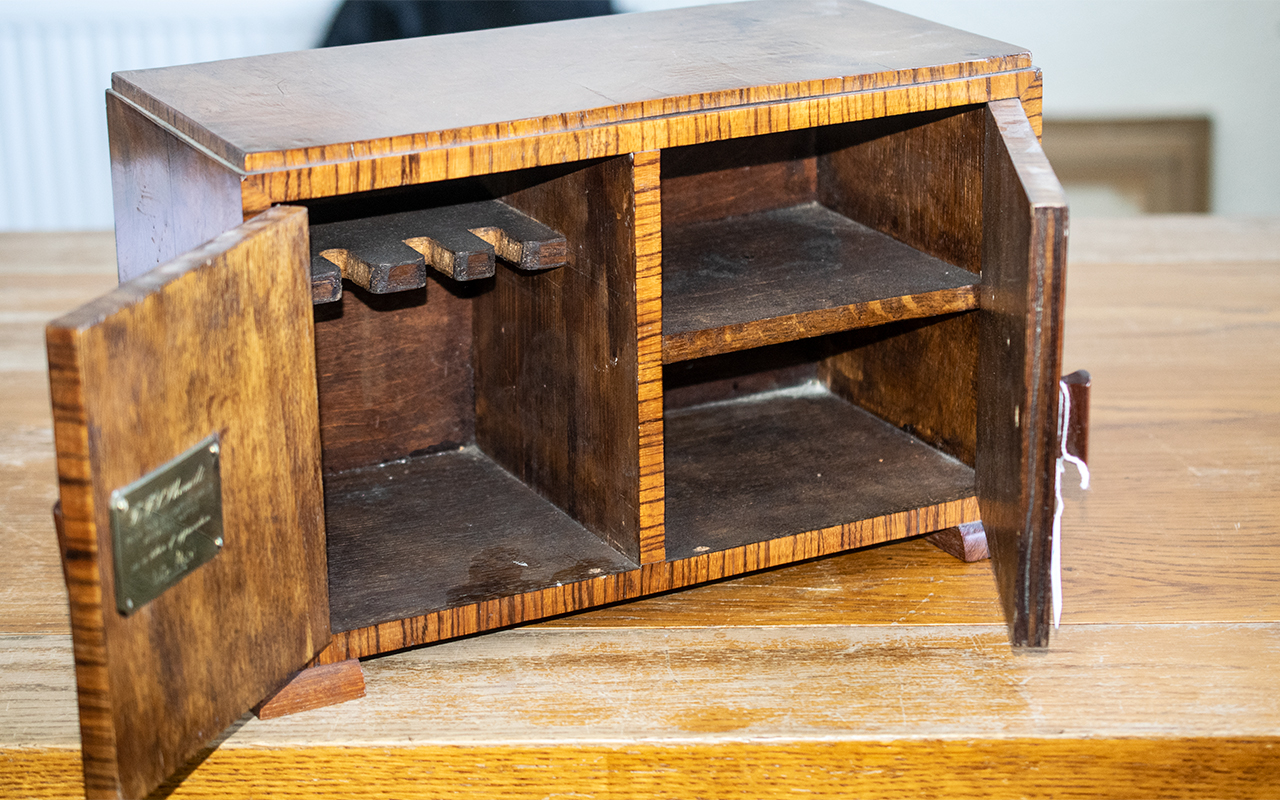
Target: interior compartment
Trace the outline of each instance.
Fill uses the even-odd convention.
[[[331,621],[336,632],[638,567],[639,552],[635,275],[633,168],[629,156],[317,202],[311,206],[313,224],[362,218],[375,226],[378,215],[497,199],[562,234],[567,242],[565,267],[536,271],[518,270],[500,260],[493,276],[461,281],[427,269],[425,286],[381,295],[347,285],[339,301],[316,306],[316,339],[329,563]]]
[[[842,364],[870,357],[864,350],[891,341],[928,359],[927,348],[950,331],[938,331],[929,339],[922,339],[917,331],[930,326],[953,327],[957,317],[888,330],[876,329],[883,337],[868,337],[857,331],[682,362],[665,366],[666,539],[668,558],[678,559],[971,497],[974,493],[972,458],[966,463],[922,436],[912,424],[896,425],[849,400]]]
[[[663,152],[664,405],[667,557],[682,558],[974,496],[977,308],[982,248],[982,157],[985,120],[981,108],[968,107],[667,150]]]

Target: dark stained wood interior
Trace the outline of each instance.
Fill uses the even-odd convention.
[[[664,253],[664,360],[668,362],[895,321],[975,308],[974,275],[925,254],[813,202],[808,204],[667,229]]]
[[[472,443],[474,439],[474,394],[471,363],[472,297],[477,290],[465,284],[431,277],[426,288],[386,295],[374,295],[358,290],[345,292],[340,302],[315,306],[316,357],[320,400],[321,433],[326,474]]]
[[[822,203],[848,217],[944,261],[976,273],[981,269],[983,218],[982,196],[984,108],[972,106],[868,120],[819,130],[818,196]]]
[[[545,180],[506,196],[506,202],[564,234],[569,244],[566,267],[533,274],[504,269],[494,277],[494,287],[476,298],[474,328],[477,444],[493,459],[636,562],[640,556],[639,491],[640,487],[634,182],[631,156],[535,173]]]
[[[812,129],[801,130],[666,149],[662,151],[661,171],[663,228],[669,230],[696,223],[778,209],[817,200],[817,164],[814,147],[815,135]]]
[[[819,362],[832,352],[832,337],[816,337],[667,364],[663,365],[664,405],[668,411],[694,405],[732,399],[771,390],[792,387],[818,378]]]
[[[667,550],[670,558],[681,559],[751,543],[973,496],[974,470],[833,395],[815,382],[795,387],[668,412],[666,423]]]
[[[837,394],[972,466],[976,447],[976,344],[980,319],[972,312],[931,319],[912,320],[851,332],[841,337],[841,347],[822,364],[821,379]]]
[[[326,520],[328,539],[331,625],[335,631],[346,631],[452,607],[558,586],[638,568],[638,564],[626,558],[472,446],[348,472],[326,479]]]

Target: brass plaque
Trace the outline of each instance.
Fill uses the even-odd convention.
[[[219,466],[219,440],[216,432],[191,449],[126,487],[113,491],[110,498],[111,523],[115,568],[115,591],[117,607],[122,614],[129,615],[174,585],[184,576],[214,557],[223,547],[222,503]]]

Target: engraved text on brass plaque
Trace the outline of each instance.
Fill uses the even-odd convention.
[[[183,454],[129,485],[111,493],[110,504],[115,572],[115,592],[118,611],[129,615],[179,581],[182,577],[215,556],[223,546],[222,512],[218,436],[214,434]]]

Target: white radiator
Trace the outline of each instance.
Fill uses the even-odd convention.
[[[320,42],[336,4],[335,0],[231,1],[190,3],[137,0],[130,2],[78,2],[72,0],[0,0],[0,230],[105,229],[113,225],[104,97],[112,72],[308,48]]]

